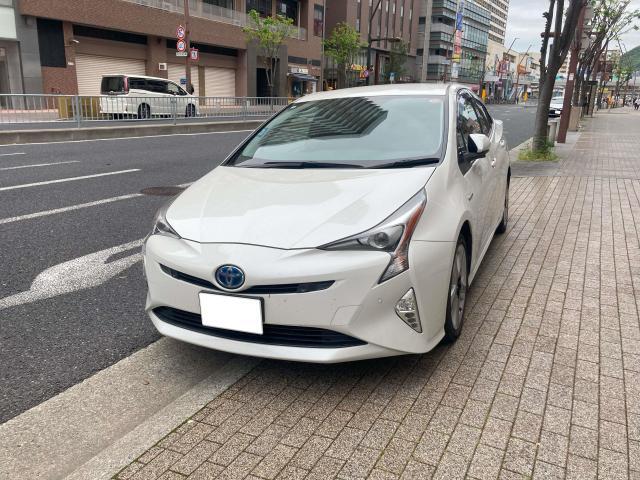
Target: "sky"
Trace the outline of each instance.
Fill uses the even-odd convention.
[[[530,44],[532,46],[530,51],[539,51],[541,40],[540,34],[544,31],[544,20],[541,14],[548,9],[548,0],[510,0],[506,33],[505,45],[509,47],[514,39],[513,49],[519,52],[525,52]],[[623,36],[622,41],[627,50],[640,45],[640,32],[633,31]],[[640,9],[640,0],[632,0],[629,9]]]

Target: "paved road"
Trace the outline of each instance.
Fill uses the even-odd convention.
[[[194,181],[219,163],[248,132],[227,133],[0,147],[0,230],[3,241],[0,258],[4,273],[0,283],[0,424],[159,339],[143,312],[145,287],[138,255],[140,240],[148,233],[154,212],[168,198],[139,194],[147,187],[178,185]],[[490,108],[495,117],[504,120],[509,145],[514,146],[527,139],[534,109],[508,106]]]
[[[533,128],[535,117],[536,108],[532,106],[527,107],[512,105],[489,105],[488,109],[494,117],[503,121],[505,126],[505,130],[509,148],[515,147],[527,140],[532,136]]]

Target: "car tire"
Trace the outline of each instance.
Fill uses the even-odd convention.
[[[444,341],[450,343],[455,341],[459,336],[462,331],[466,298],[468,287],[468,276],[469,270],[466,240],[461,236],[457,242],[453,260],[450,279],[447,291],[447,304],[446,317],[444,327],[445,332]]]
[[[145,104],[141,104],[138,109],[138,113],[137,118],[140,119],[147,119],[151,118],[151,110],[149,105]]]
[[[196,110],[195,105],[191,104],[188,104],[186,108],[185,116],[188,117],[195,117],[196,115]]]
[[[505,194],[504,206],[502,218],[495,232],[501,234],[506,232],[508,226],[509,206],[509,182],[507,179],[507,184]]]

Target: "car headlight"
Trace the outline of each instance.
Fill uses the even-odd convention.
[[[417,224],[426,205],[426,193],[422,189],[394,213],[378,225],[367,231],[320,247],[325,250],[366,250],[383,251],[389,253],[391,257],[389,264],[379,280],[379,284],[403,272],[409,268],[408,251],[410,240]]]
[[[155,234],[168,236],[170,237],[179,239],[180,237],[178,233],[173,229],[169,223],[166,218],[166,214],[168,209],[174,201],[172,200],[160,208],[155,215],[153,223],[153,227],[150,235],[155,235]]]

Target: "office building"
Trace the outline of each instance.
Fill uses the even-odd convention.
[[[100,93],[100,79],[102,75],[115,73],[157,76],[184,83],[186,74],[185,59],[176,55],[176,33],[178,26],[185,24],[184,0],[20,0],[16,16],[28,20],[36,32],[40,66],[41,88],[45,93],[96,95]],[[248,11],[257,10],[262,16],[279,14],[291,18],[294,26],[293,32],[280,53],[280,66],[275,82],[275,94],[282,96],[295,96],[315,90],[320,73],[321,36],[324,13],[321,0],[190,0],[190,45],[199,51],[199,59],[191,65],[191,79],[196,95],[217,96],[266,96],[269,92],[262,60],[254,43],[248,43],[243,28],[248,22]]]

